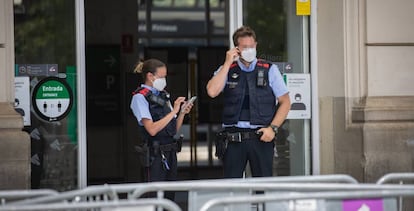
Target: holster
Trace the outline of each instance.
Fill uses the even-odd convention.
[[[175,140],[176,141],[174,141],[177,147],[176,152],[178,152],[176,153],[181,152],[183,139],[183,136],[180,136],[180,138]]]
[[[228,145],[228,141],[226,135],[227,134],[223,131],[218,131],[220,132],[216,133],[215,145],[216,149],[215,156],[220,159],[223,159]]]
[[[143,167],[147,167],[151,166],[152,162],[151,154],[150,149],[150,147],[146,144],[141,144],[143,145],[139,145],[135,146],[135,148],[139,155],[139,159],[141,164]]]

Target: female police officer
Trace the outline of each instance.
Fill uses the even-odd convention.
[[[146,181],[167,181],[176,180],[177,176],[177,144],[173,137],[182,125],[185,114],[189,113],[193,105],[190,103],[185,102],[185,97],[178,97],[175,101],[172,107],[168,94],[164,89],[166,85],[167,68],[164,63],[156,59],[150,59],[143,62],[139,62],[135,68],[134,73],[141,73],[145,82],[133,92],[133,96],[130,106],[139,124],[142,139],[147,145],[149,149],[149,165],[146,174]]]

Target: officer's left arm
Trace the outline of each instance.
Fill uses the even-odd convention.
[[[279,97],[278,96],[279,107],[270,125],[274,125],[278,127],[278,128],[282,125],[285,120],[287,116],[291,106],[289,94],[287,93],[283,95]],[[263,135],[261,136],[261,140],[265,142],[268,142],[273,141],[276,135],[272,128],[269,126],[258,130],[263,132]]]
[[[284,81],[282,75],[276,65],[272,65],[269,71],[269,83],[272,88],[275,95],[277,99],[279,106],[276,113],[271,122],[271,126],[272,125],[279,127],[283,124],[290,110],[291,104],[288,90]],[[258,130],[264,133],[261,137],[261,141],[269,142],[274,139],[276,135],[272,128],[270,126]]]
[[[279,107],[273,119],[271,124],[279,127],[282,125],[286,118],[291,107],[290,96],[289,98],[289,93],[287,93],[283,95],[279,97],[278,96]]]
[[[187,102],[184,103],[184,105],[182,105],[180,112],[178,113],[177,120],[176,129],[178,132],[181,127],[182,126],[185,115],[189,113],[191,110],[193,106],[193,103],[187,101]]]

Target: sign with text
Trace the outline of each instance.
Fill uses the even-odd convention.
[[[24,126],[29,126],[31,125],[30,112],[30,81],[29,77],[23,76],[19,77],[15,77],[15,96],[14,107],[16,111],[22,115],[24,123]]]
[[[87,95],[87,113],[88,125],[100,126],[117,125],[121,124],[122,113],[121,98],[122,94],[121,89],[120,62],[120,58],[121,46],[117,45],[92,45],[87,47],[86,64],[87,68],[86,75],[87,81],[86,85]]]
[[[73,97],[72,92],[68,84],[62,79],[55,77],[49,77],[40,81],[35,87],[33,91],[32,100],[33,107],[36,114],[41,118],[47,121],[57,121],[62,119],[69,113],[72,106],[73,101]]]
[[[16,76],[56,76],[59,74],[58,69],[58,65],[56,64],[17,64],[17,69]]]
[[[177,21],[152,21],[149,29],[150,31],[149,33],[146,22],[140,20],[138,27],[138,34],[142,34],[161,35],[174,34],[174,36],[181,36],[198,35],[202,35],[206,34],[206,21],[187,21],[179,20]]]
[[[310,100],[311,102],[310,79],[310,74],[288,73],[290,74],[284,74],[284,78],[288,89],[291,103],[291,109],[288,114],[287,119],[311,119],[311,105]]]

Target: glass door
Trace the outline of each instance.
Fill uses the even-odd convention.
[[[80,184],[79,179],[80,172],[78,162],[79,153],[78,102],[78,76],[76,26],[76,9],[75,4],[79,6],[81,1],[65,0],[58,1],[52,0],[44,0],[40,1],[14,1],[15,37],[15,68],[16,84],[20,84],[20,88],[16,93],[16,105],[21,109],[24,120],[24,130],[31,135],[31,185],[32,189],[47,188],[61,191],[79,188]]]
[[[249,26],[255,30],[257,37],[258,46],[257,47],[258,57],[272,62],[278,66],[285,79],[290,93],[292,107],[287,119],[281,128],[277,138],[275,155],[274,160],[274,175],[284,176],[289,175],[306,175],[310,173],[310,107],[309,56],[308,16],[296,16],[296,1],[286,0],[267,1],[265,0],[244,0],[242,7],[243,24]],[[301,84],[292,86],[299,80]]]

